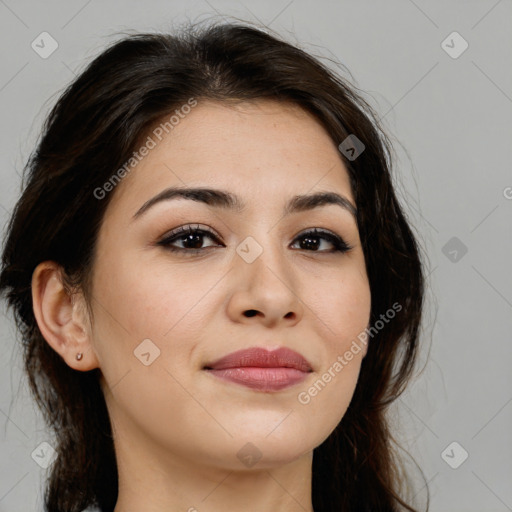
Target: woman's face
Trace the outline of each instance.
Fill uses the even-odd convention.
[[[92,344],[103,376],[102,383],[117,442],[150,449],[158,457],[234,469],[254,466],[260,469],[292,461],[320,445],[342,419],[353,394],[365,348],[355,351],[353,343],[369,323],[370,291],[355,218],[348,205],[355,205],[347,173],[335,144],[313,117],[297,107],[273,102],[243,103],[233,106],[201,101],[160,140],[150,133],[156,144],[113,191],[98,237],[92,284]],[[311,371],[286,368],[209,370],[214,362],[233,352],[255,347],[270,350],[283,347],[297,352],[309,363]],[[172,187],[214,189],[234,196],[245,208],[232,210],[221,201],[204,201],[175,196],[147,203]],[[309,204],[302,199],[300,208],[284,210],[294,198],[321,192],[339,194],[347,204]],[[189,226],[200,233],[174,235],[176,229]],[[308,233],[315,228],[330,235]],[[286,363],[276,358],[275,368]]]

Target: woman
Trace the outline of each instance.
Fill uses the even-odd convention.
[[[56,435],[54,460],[45,498],[46,510],[68,512],[96,505],[103,511],[339,511],[414,510],[401,493],[405,477],[399,469],[385,415],[387,407],[401,393],[414,367],[423,300],[423,272],[418,247],[390,183],[390,147],[369,106],[340,78],[302,50],[259,30],[236,23],[189,29],[178,35],[142,34],[125,37],[98,56],[64,92],[47,119],[41,141],[27,164],[28,180],[11,219],[4,250],[0,286],[14,312],[24,340],[26,369],[34,395]]]

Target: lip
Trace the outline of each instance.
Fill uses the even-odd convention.
[[[300,354],[290,349],[282,347],[272,351],[258,347],[254,347],[234,352],[206,365],[203,369],[216,377],[265,392],[281,390],[304,380],[312,370],[310,363]]]

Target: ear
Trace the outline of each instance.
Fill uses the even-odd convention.
[[[64,285],[62,268],[56,263],[49,260],[38,265],[32,274],[32,297],[34,314],[41,333],[50,346],[56,351],[71,368],[82,371],[87,371],[99,367],[99,363],[92,344],[92,334],[83,295],[79,293],[72,297],[68,293]],[[79,353],[83,354],[79,361],[76,357]]]

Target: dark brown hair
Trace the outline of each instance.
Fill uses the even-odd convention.
[[[371,326],[397,302],[403,309],[376,333],[363,360],[355,392],[346,414],[327,440],[314,450],[312,493],[314,512],[415,510],[404,499],[399,490],[402,479],[385,415],[388,406],[403,390],[412,373],[416,356],[424,292],[424,278],[418,245],[395,195],[391,175],[391,146],[372,109],[347,81],[301,49],[261,30],[237,23],[191,26],[177,34],[131,34],[107,47],[64,91],[46,119],[38,146],[27,161],[25,186],[8,226],[0,277],[0,289],[12,307],[23,342],[25,367],[32,391],[48,424],[55,431],[57,458],[53,464],[45,496],[45,509],[54,512],[78,512],[94,504],[104,512],[112,512],[118,497],[118,476],[110,421],[99,382],[100,368],[85,372],[72,370],[42,337],[34,316],[31,295],[31,276],[37,264],[49,259],[61,265],[70,286],[79,288],[88,297],[90,273],[94,262],[97,233],[114,190],[98,201],[93,191],[102,186],[131,156],[153,125],[192,98],[222,101],[270,99],[291,102],[314,114],[337,146],[350,135],[356,135],[366,148],[355,160],[339,152],[347,168],[357,207],[357,219],[371,291]]]

